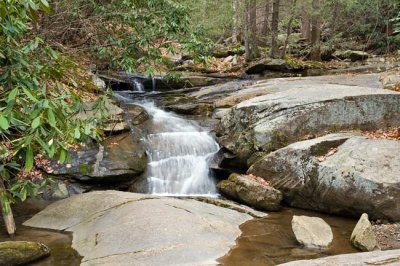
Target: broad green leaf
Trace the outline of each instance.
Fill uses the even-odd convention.
[[[27,194],[27,189],[24,185],[24,187],[22,187],[20,195],[20,199],[22,202],[26,200]]]
[[[19,89],[15,88],[9,93],[8,100],[11,101],[15,100],[17,93],[18,95],[18,90]]]
[[[38,102],[38,99],[35,98],[30,92],[30,91],[25,88],[23,88],[24,93],[28,96],[29,99],[35,102]]]
[[[40,117],[36,117],[32,122],[31,127],[34,129],[38,128],[40,125],[41,121]]]
[[[48,4],[47,0],[40,0],[40,5],[43,10],[47,13],[50,13],[51,9],[50,8],[49,2]]]
[[[33,159],[34,159],[32,147],[29,145],[26,151],[25,162],[25,169],[28,173],[29,172],[32,170],[33,166]]]
[[[48,109],[47,112],[48,120],[50,125],[54,127],[56,124],[56,119],[54,114],[52,110],[53,109]]]
[[[60,151],[59,159],[59,163],[62,164],[64,164],[65,161],[67,156],[67,151],[63,149]]]
[[[3,130],[7,130],[9,127],[9,123],[7,119],[2,115],[0,115],[0,126]]]
[[[75,128],[74,133],[74,138],[76,139],[80,139],[81,134],[79,128]]]

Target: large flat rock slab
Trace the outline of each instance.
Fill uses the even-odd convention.
[[[353,266],[378,265],[393,266],[400,265],[400,250],[391,250],[389,251],[378,251],[362,253],[349,254],[333,256],[312,260],[304,260],[291,262],[279,265],[284,266],[318,266],[322,265],[327,266],[336,266],[340,265]]]
[[[53,204],[23,224],[34,227],[73,231],[73,247],[83,256],[82,265],[133,265],[167,265],[215,265],[218,258],[226,254],[235,243],[236,237],[240,235],[239,225],[250,219],[249,215],[228,209],[190,199],[185,200],[181,199],[154,197],[149,195],[112,191],[101,191],[78,195]]]
[[[400,156],[400,141],[379,139],[370,139],[350,134],[333,134],[319,138],[295,143],[269,154],[251,166],[248,172],[264,178],[283,193],[285,202],[292,206],[335,214],[350,215],[358,218],[361,214],[366,213],[373,219],[381,219],[393,221],[400,221]]]
[[[335,75],[312,77],[279,78],[254,81],[249,80],[243,81],[233,81],[223,84],[201,88],[189,93],[190,96],[203,102],[209,102],[215,104],[216,107],[232,107],[239,103],[252,98],[268,94],[293,88],[306,88],[312,85],[318,85],[322,86],[326,84],[337,85],[344,85],[354,87],[365,87],[377,89],[382,89],[383,86],[380,80],[381,76],[377,74],[351,75],[346,74],[344,75]]]
[[[332,84],[309,83],[306,87],[292,87],[275,91],[269,94],[257,97],[244,101],[233,107],[229,113],[223,117],[217,131],[220,142],[225,148],[233,154],[230,159],[237,168],[245,168],[251,164],[250,157],[257,152],[270,152],[294,142],[305,139],[310,135],[324,135],[327,131],[332,133],[344,130],[374,130],[380,128],[400,126],[400,93],[388,90],[366,87]]]

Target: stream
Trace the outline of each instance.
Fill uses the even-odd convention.
[[[198,123],[181,117],[173,113],[164,111],[151,102],[134,100],[134,93],[121,91],[116,93],[116,98],[126,104],[138,104],[145,108],[152,118],[151,130],[142,140],[145,146],[149,159],[146,175],[149,194],[177,197],[199,195],[213,197],[219,197],[216,189],[215,178],[209,169],[211,159],[219,151],[219,146],[210,133],[202,128]],[[314,212],[287,208],[280,212],[271,213],[265,218],[251,220],[241,226],[242,235],[236,240],[236,244],[227,255],[219,259],[220,265],[237,266],[267,266],[302,259],[310,259],[339,254],[357,252],[351,245],[349,239],[357,220],[332,216]],[[79,265],[81,260],[79,254],[71,248],[72,239],[69,234],[45,230],[34,229],[20,225],[26,220],[45,207],[46,203],[35,203],[34,205],[24,204],[24,208],[14,207],[18,229],[15,240],[28,240],[42,242],[50,247],[52,256],[32,265]],[[323,218],[332,228],[334,236],[333,245],[326,251],[306,250],[297,243],[291,228],[291,222],[293,215],[305,215]],[[144,94],[144,87],[139,82],[133,81],[132,86],[136,93]],[[0,241],[10,240],[3,229],[0,236]]]

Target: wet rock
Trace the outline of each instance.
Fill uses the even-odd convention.
[[[327,132],[337,132],[345,130],[373,130],[390,126],[400,126],[400,93],[394,91],[362,87],[332,84],[323,84],[309,83],[307,87],[294,87],[296,83],[287,82],[288,89],[283,86],[281,90],[275,91],[265,85],[265,92],[271,92],[269,94],[253,98],[242,102],[233,107],[229,113],[223,117],[217,130],[217,135],[221,144],[236,157],[233,163],[240,165],[244,170],[249,166],[247,161],[256,151],[270,152],[294,142],[304,139],[309,135],[321,135]]]
[[[391,265],[393,266],[398,265],[399,261],[400,254],[400,250],[392,250],[388,251],[379,251],[359,253],[340,255],[334,256],[330,256],[323,258],[311,260],[302,260],[281,264],[281,266],[318,266],[322,265],[327,266],[334,266],[341,265],[352,266],[375,265]]]
[[[352,62],[365,60],[368,59],[369,55],[367,52],[361,51],[357,51],[347,50],[345,51],[337,51],[334,53],[333,54],[334,57],[344,60],[348,59],[352,61]]]
[[[59,165],[55,162],[52,163],[52,170],[50,174],[55,175],[60,175],[80,181],[93,182],[114,183],[133,180],[145,171],[147,162],[146,153],[140,142],[139,136],[127,133],[110,137],[105,140],[102,144],[90,147],[86,147],[76,151],[71,151],[72,160],[71,164]]]
[[[169,79],[162,75],[151,77],[138,73],[116,72],[107,71],[98,73],[99,77],[105,80],[114,91],[129,91],[133,89],[133,82],[135,81],[143,84],[144,90],[150,92],[154,90],[165,92],[184,88],[188,88],[208,86],[227,82],[238,78],[238,76],[230,74],[225,74],[213,73],[209,74],[197,73],[202,71],[195,65],[185,64],[187,65],[182,65],[175,68],[176,71],[185,71],[179,79]]]
[[[225,195],[257,209],[268,211],[275,211],[280,209],[281,207],[280,203],[282,199],[282,193],[267,184],[256,180],[255,177],[248,176],[235,174],[232,174],[228,180],[221,181],[217,186],[220,191]]]
[[[73,248],[79,252],[83,257],[81,265],[132,265],[133,260],[137,266],[146,265],[213,265],[217,264],[216,260],[224,255],[229,251],[229,247],[235,244],[236,237],[240,235],[239,225],[252,218],[251,216],[228,209],[190,199],[163,198],[147,195],[113,191],[100,191],[79,195],[54,203],[23,224],[27,226],[69,231],[73,233]]]
[[[49,249],[44,245],[40,243],[33,242],[19,241],[7,241],[5,242],[0,242],[0,265],[5,266],[24,265],[26,264],[48,256],[50,253]]]
[[[249,169],[248,173],[262,177],[283,193],[285,202],[291,206],[320,211],[328,213],[359,217],[364,213],[368,213],[373,219],[383,219],[393,221],[400,221],[400,181],[397,174],[400,170],[400,141],[391,140],[369,139],[351,134],[334,134],[292,144],[267,155],[256,163]]]
[[[215,205],[219,207],[231,209],[241,213],[245,213],[255,218],[263,218],[268,216],[268,214],[264,212],[256,210],[252,208],[245,205],[242,205],[234,201],[222,198],[216,198],[200,196],[193,196],[192,198],[199,201]]]
[[[368,218],[368,214],[363,214],[357,224],[352,233],[351,237],[351,241],[354,246],[362,251],[372,251],[377,248],[378,244],[377,243],[376,237],[374,232],[373,227]]]
[[[282,59],[265,59],[252,65],[246,70],[246,74],[252,75],[253,74],[258,74],[262,73],[267,70],[272,71],[286,72],[287,71],[293,70],[293,68],[292,67],[288,65],[286,61]]]
[[[211,114],[214,108],[213,105],[209,104],[195,103],[187,103],[185,104],[178,104],[166,106],[165,109],[169,111],[172,111],[179,114],[186,115],[202,115],[207,116]]]
[[[212,116],[212,118],[217,119],[222,119],[222,117],[226,115],[230,110],[229,108],[220,108],[215,110]]]
[[[136,126],[142,124],[148,120],[149,118],[150,120],[150,116],[145,109],[141,106],[133,104],[129,104],[126,108],[126,113],[127,121],[133,125]]]
[[[296,238],[299,243],[303,245],[307,248],[316,249],[324,249],[328,247],[332,243],[333,239],[333,235],[332,231],[330,227],[323,219],[316,217],[298,216],[294,216],[292,220],[292,228]]]
[[[72,183],[67,180],[63,180],[53,179],[53,182],[40,190],[43,199],[53,201],[67,198],[71,196],[83,193],[89,190],[90,188],[89,186],[77,183]]]

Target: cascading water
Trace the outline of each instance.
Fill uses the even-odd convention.
[[[147,175],[149,186],[149,192],[153,194],[172,195],[216,195],[216,190],[214,181],[209,173],[209,161],[214,154],[219,151],[219,146],[208,132],[202,131],[200,127],[196,124],[183,119],[171,113],[162,110],[158,108],[152,103],[146,103],[142,105],[149,113],[152,117],[153,128],[151,133],[145,139],[149,160]]]
[[[134,78],[133,80],[132,78],[132,84],[134,91],[140,92],[144,92],[145,90],[143,84],[138,81],[138,80]]]
[[[149,160],[147,171],[148,192],[153,194],[164,195],[206,195],[213,196],[217,195],[216,186],[213,179],[210,175],[209,166],[209,162],[212,158],[219,150],[219,146],[211,135],[194,122],[183,119],[172,113],[164,111],[159,108],[152,102],[141,102],[135,101],[127,91],[118,91],[115,96],[118,100],[126,104],[137,104],[143,106],[152,118],[149,127],[149,132],[143,139],[148,154]],[[136,92],[144,92],[144,85],[137,79],[132,79],[132,89]],[[156,93],[156,80],[152,78],[153,90],[150,94]]]

